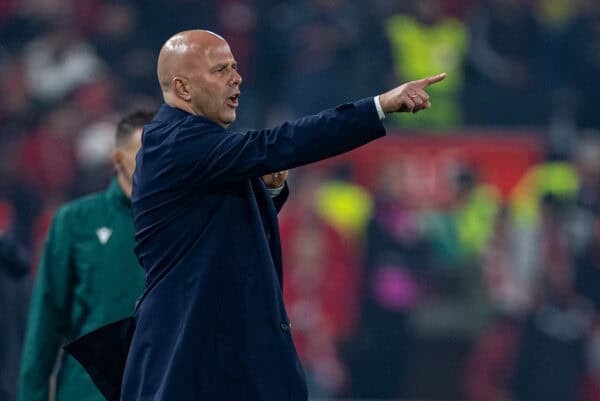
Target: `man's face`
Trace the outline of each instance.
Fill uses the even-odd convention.
[[[225,127],[229,126],[236,118],[236,112],[242,79],[237,70],[237,64],[227,43],[223,42],[222,44],[211,46],[201,50],[199,49],[193,63],[193,67],[187,84],[191,94],[191,103],[195,112]]]

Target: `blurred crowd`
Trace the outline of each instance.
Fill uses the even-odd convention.
[[[0,0],[0,129],[0,238],[16,244],[20,251],[0,251],[0,301],[8,297],[4,282],[34,278],[41,246],[56,207],[74,197],[103,188],[112,174],[109,162],[116,119],[136,108],[156,109],[162,101],[154,70],[159,47],[177,31],[201,27],[221,33],[230,43],[244,79],[237,129],[268,126],[347,101],[376,94],[398,83],[445,71],[449,76],[444,84],[430,88],[434,108],[413,118],[386,118],[389,133],[438,137],[462,131],[527,133],[538,139],[540,155],[510,192],[503,194],[468,164],[455,165],[444,183],[449,196],[435,202],[414,202],[404,184],[415,177],[400,164],[386,163],[372,178],[371,185],[360,185],[355,178],[361,164],[336,164],[291,173],[292,196],[281,217],[286,272],[284,289],[296,340],[315,397],[458,399],[478,401],[600,401],[600,112],[600,3],[596,0],[286,0],[159,0],[144,2],[120,0]],[[5,301],[0,321],[25,310]],[[0,328],[18,338],[17,324],[1,324]]]

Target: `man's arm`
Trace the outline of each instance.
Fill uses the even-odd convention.
[[[407,112],[414,113],[432,106],[425,90],[427,86],[439,82],[445,78],[445,73],[436,76],[406,83],[378,96],[378,107],[374,98],[363,99],[353,103],[344,104],[335,108],[269,129],[250,131],[244,134],[228,132],[216,125],[198,132],[200,128],[192,126],[182,128],[175,133],[170,144],[177,177],[182,177],[182,182],[200,185],[218,185],[290,169],[344,153],[385,135],[385,130],[380,120],[380,113]]]
[[[68,231],[69,227],[65,217],[64,207],[56,214],[46,242],[41,264],[37,274],[32,295],[19,378],[18,401],[47,401],[49,397],[49,379],[56,360],[57,353],[63,341],[68,325],[70,312],[72,272],[70,265],[70,236]]]
[[[373,99],[369,98],[354,103],[341,105],[334,109],[286,123],[274,128],[238,133],[228,132],[215,126],[208,131],[198,132],[199,128],[180,129],[174,136],[171,146],[176,176],[187,184],[204,185],[219,185],[281,171],[296,167],[343,153],[356,148],[384,135],[385,130],[379,118]]]

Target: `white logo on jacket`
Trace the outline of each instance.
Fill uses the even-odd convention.
[[[101,244],[106,244],[112,234],[112,229],[106,227],[102,227],[98,229],[97,228],[96,233]]]

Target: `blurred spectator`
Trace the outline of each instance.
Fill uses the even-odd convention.
[[[340,234],[316,213],[315,193],[320,184],[318,176],[304,176],[294,183],[299,196],[287,205],[280,220],[280,227],[283,246],[283,258],[286,269],[284,276],[284,291],[287,308],[294,326],[293,334],[296,346],[307,372],[310,394],[314,397],[330,397],[338,394],[348,383],[347,373],[338,351],[339,342],[348,337],[354,326],[357,312],[358,254]]]
[[[568,226],[574,224],[572,208],[580,186],[578,176],[572,165],[560,160],[554,161],[550,159],[533,167],[524,175],[511,196],[509,210],[501,217],[505,222],[498,221],[498,225],[484,268],[491,299],[495,306],[506,312],[519,314],[531,307],[536,293],[536,286],[543,274],[545,247],[553,237],[563,248],[568,245],[569,253],[573,253],[574,240]],[[562,227],[558,230],[553,215],[562,208],[567,217],[561,217]]]
[[[540,213],[539,205],[544,196],[549,194],[564,199],[575,199],[579,190],[580,185],[578,175],[572,164],[561,158],[556,159],[552,155],[548,155],[546,160],[530,168],[523,176],[510,195],[510,200],[511,212],[515,218],[518,224],[525,228],[534,226],[539,221]]]
[[[347,344],[346,355],[351,373],[351,396],[358,398],[397,398],[407,396],[407,378],[409,367],[412,334],[408,325],[408,312],[420,298],[421,292],[418,278],[427,266],[428,251],[426,243],[420,233],[417,213],[405,202],[402,172],[400,165],[391,165],[383,168],[380,174],[375,195],[375,210],[367,228],[365,250],[365,263],[362,281],[360,320],[355,334]]]
[[[444,205],[424,213],[423,220],[428,237],[431,238],[436,258],[436,265],[442,268],[460,268],[466,265],[478,262],[491,236],[495,217],[498,209],[499,199],[498,191],[490,185],[480,182],[474,170],[466,165],[459,165],[449,177],[453,193]]]
[[[109,181],[112,174],[110,163],[110,156],[114,147],[114,121],[108,118],[105,118],[89,125],[82,129],[75,144],[75,152],[77,164],[77,169],[76,173],[79,178],[71,187],[70,192],[76,196],[95,191],[98,187],[102,187]]]
[[[101,62],[91,45],[84,40],[63,21],[56,21],[56,25],[43,36],[28,44],[24,52],[24,62],[31,95],[36,99],[45,102],[57,101],[67,95],[79,85],[90,81],[96,77],[102,70]]]
[[[512,317],[505,315],[495,321],[478,341],[472,353],[466,379],[468,397],[473,400],[570,401],[584,400],[583,388],[586,377],[585,347],[589,340],[589,330],[593,312],[587,301],[576,292],[575,271],[572,264],[567,233],[563,228],[568,214],[568,209],[561,199],[553,195],[546,195],[541,202],[540,231],[535,251],[539,253],[539,268],[535,277],[519,290],[526,294],[533,294],[533,298],[524,302],[527,309],[525,321],[523,325]],[[510,313],[523,312],[524,307],[514,308],[514,304],[503,310]],[[502,304],[506,306],[509,293],[505,293]],[[505,269],[512,266],[498,266]]]
[[[0,401],[16,401],[17,382],[26,323],[30,289],[30,282],[28,278],[28,264],[25,253],[7,236],[0,233],[0,326],[3,332],[0,336]]]
[[[62,201],[67,194],[68,189],[74,176],[75,164],[72,139],[81,123],[80,116],[72,103],[64,103],[59,105],[51,112],[47,114],[43,123],[39,126],[22,141],[20,146],[17,173],[20,180],[39,193],[43,195],[46,200],[52,201],[56,200]]]
[[[0,141],[6,142],[13,140],[19,136],[25,131],[32,128],[39,118],[35,111],[35,104],[29,94],[28,84],[23,63],[20,58],[17,58],[4,65],[0,64],[0,90],[4,93],[10,93],[10,96],[2,96],[0,99],[0,123],[2,127],[0,134]]]
[[[458,97],[463,85],[463,66],[467,43],[467,32],[463,22],[455,18],[444,15],[442,1],[438,0],[413,0],[411,4],[413,9],[411,14],[390,16],[385,22],[386,30],[390,43],[394,60],[394,68],[399,81],[412,80],[442,72],[448,72],[448,80],[442,85],[430,89],[431,96],[435,99],[436,106],[429,113],[418,116],[410,122],[405,119],[403,123],[440,128],[450,128],[458,125],[461,121],[461,109]]]
[[[498,205],[500,200],[498,190],[491,185],[481,182],[475,169],[467,166],[460,166],[455,178],[456,184],[456,215],[458,227],[458,233],[459,247],[463,252],[466,259],[478,259],[481,255],[489,240],[493,229],[493,223],[498,210]]]
[[[521,317],[528,311],[532,304],[532,285],[536,277],[535,272],[518,263],[516,256],[520,237],[516,227],[507,208],[502,208],[496,218],[492,237],[484,253],[482,262],[483,278],[483,284],[492,307],[496,312],[511,317]]]
[[[129,316],[144,287],[144,273],[137,261],[134,251],[134,231],[130,199],[132,187],[131,181],[135,165],[135,156],[141,145],[142,127],[151,120],[154,113],[139,111],[124,117],[116,127],[116,141],[112,159],[115,176],[104,191],[89,195],[65,204],[56,212],[46,239],[44,250],[32,295],[19,380],[18,401],[45,401],[49,399],[91,401],[102,400],[102,396],[81,365],[71,356],[62,352],[62,344],[90,332],[101,326]],[[58,368],[55,394],[49,384],[56,364]]]
[[[465,338],[475,336],[488,321],[490,310],[482,285],[483,272],[481,265],[485,250],[491,238],[500,200],[497,190],[488,184],[479,181],[476,171],[466,164],[459,164],[449,175],[452,190],[448,199],[440,206],[422,211],[421,219],[425,236],[430,245],[431,271],[428,277],[428,284],[431,294],[426,303],[417,308],[416,326],[419,331],[433,335],[458,333]]]
[[[596,134],[584,133],[577,144],[573,158],[573,167],[577,174],[579,182],[578,191],[576,195],[576,201],[570,216],[569,229],[571,237],[573,252],[576,257],[580,256],[593,242],[595,227],[595,217],[600,211],[600,137]]]
[[[463,97],[465,123],[475,125],[516,126],[537,126],[546,122],[548,106],[543,85],[542,53],[544,49],[542,28],[536,18],[532,3],[528,0],[488,0],[480,2],[469,20],[469,43],[468,60],[465,67],[465,81]]]
[[[0,27],[0,38],[2,38],[0,52],[6,51],[10,54],[16,54],[22,50],[25,45],[37,37],[47,32],[49,26],[58,21],[66,21],[71,25],[74,19],[69,19],[73,10],[71,1],[37,0],[24,0],[20,1],[12,0],[5,0],[1,6]]]
[[[560,160],[555,161],[550,159],[533,167],[524,175],[511,196],[510,204],[514,227],[513,233],[515,240],[512,254],[514,262],[514,269],[525,293],[524,302],[529,298],[533,299],[536,294],[536,285],[543,276],[545,249],[551,238],[564,248],[564,244],[568,242],[569,253],[573,245],[569,231],[568,219],[560,217],[562,226],[557,228],[555,215],[561,208],[565,209],[564,213],[568,214],[567,208],[571,207],[579,189],[579,179],[572,165]]]
[[[316,192],[316,209],[318,214],[333,227],[341,233],[346,239],[358,242],[367,224],[372,212],[372,201],[370,193],[363,187],[354,183],[351,177],[351,166],[342,164],[334,167],[329,178],[324,180]]]
[[[592,311],[589,306],[575,291],[575,272],[570,258],[568,238],[564,229],[566,214],[564,205],[558,197],[546,196],[541,206],[540,275],[536,281],[539,287],[534,290],[539,295],[535,308],[528,318],[524,328],[517,356],[514,381],[515,399],[522,401],[573,401],[582,400],[582,385],[585,377],[584,348],[588,333]]]

